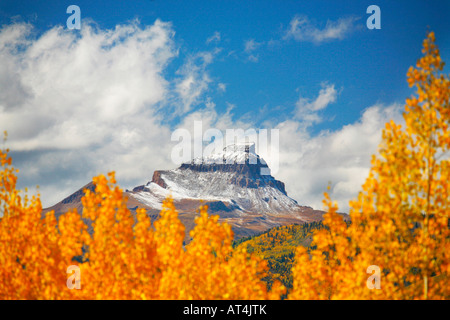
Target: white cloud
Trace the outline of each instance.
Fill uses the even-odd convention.
[[[344,38],[355,28],[354,23],[356,19],[352,17],[345,18],[341,18],[336,21],[328,20],[324,28],[320,29],[313,24],[307,16],[303,15],[296,15],[291,21],[289,27],[286,32],[284,38],[288,39],[292,38],[297,41],[306,41],[318,44],[326,41],[335,40],[340,40]]]
[[[167,84],[161,73],[167,63],[174,55],[171,26],[156,20],[154,25],[141,30],[136,22],[130,25],[118,26],[113,30],[104,31],[98,30],[87,24],[83,28],[79,39],[75,34],[60,27],[53,28],[34,41],[30,41],[23,50],[16,52],[14,47],[8,48],[11,43],[5,42],[0,54],[3,61],[10,61],[10,69],[1,68],[0,80],[8,79],[11,74],[16,77],[16,88],[26,91],[27,95],[14,103],[7,99],[0,100],[0,106],[3,110],[0,122],[0,127],[7,129],[14,141],[14,150],[30,150],[38,148],[58,148],[63,149],[85,147],[101,141],[108,136],[112,127],[124,117],[146,112],[151,115],[150,108],[163,99],[166,91]],[[7,38],[16,27],[2,29],[1,34]],[[1,87],[0,96],[4,97],[8,88]],[[27,35],[23,32],[16,41],[21,41]]]
[[[296,103],[296,108],[295,115],[296,119],[300,119],[307,123],[316,123],[321,121],[320,117],[316,112],[324,109],[330,104],[335,102],[337,98],[338,93],[335,88],[334,84],[329,85],[325,84],[322,84],[322,88],[319,93],[316,99],[312,101],[306,98],[300,97]]]
[[[212,42],[220,42],[221,38],[221,36],[220,32],[216,31],[215,31],[213,35],[206,40],[206,44],[208,44]]]
[[[37,38],[32,37],[32,25],[14,24],[0,29],[0,59],[9,63],[0,65],[0,129],[8,131],[9,137],[7,144],[13,151],[15,166],[20,168],[19,184],[31,186],[40,184],[44,206],[58,201],[85,184],[95,175],[116,169],[119,180],[124,185],[135,185],[150,177],[153,169],[166,167],[170,156],[170,129],[162,125],[157,110],[158,104],[164,101],[169,89],[169,83],[161,74],[168,63],[176,54],[171,25],[157,20],[152,26],[140,27],[137,21],[108,30],[101,30],[85,22],[79,35],[61,27],[52,28]]]
[[[188,57],[186,63],[176,72],[182,76],[177,81],[175,90],[181,100],[181,107],[176,110],[180,113],[186,113],[190,112],[193,106],[197,105],[201,102],[200,97],[207,91],[212,80],[206,69],[208,65],[212,63],[214,56],[220,51],[216,50],[212,52],[200,52],[194,55]]]
[[[224,83],[218,83],[218,90],[221,92],[225,92],[226,90],[226,86],[228,86]]]
[[[259,55],[252,55],[254,54],[248,56],[248,60],[252,62],[256,62],[255,63],[259,61]]]
[[[244,50],[246,53],[250,53],[255,50],[260,46],[263,44],[259,42],[257,42],[253,39],[251,39],[246,41],[245,40],[244,46]]]
[[[257,42],[253,39],[251,39],[244,42],[244,51],[248,56],[248,60],[252,62],[258,62],[259,58],[259,55],[254,53],[253,52],[259,48],[263,43],[264,42]]]

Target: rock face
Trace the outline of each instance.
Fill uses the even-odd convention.
[[[278,189],[287,196],[283,182],[276,180],[271,176],[261,175],[260,171],[263,166],[259,163],[257,164],[182,164],[179,169],[182,170],[190,170],[196,172],[218,172],[235,173],[236,175],[230,183],[248,188],[256,188],[270,186]],[[153,178],[152,182],[156,182]]]
[[[167,186],[164,181],[161,177],[161,171],[155,171],[153,175],[152,182],[157,184],[158,185],[163,188],[167,188]],[[134,189],[133,190],[134,192]]]
[[[91,182],[85,186],[81,189],[69,196],[62,200],[62,204],[69,204],[77,201],[81,201],[81,199],[84,195],[84,191],[82,190],[88,189],[92,191],[93,193],[95,190],[95,185]]]
[[[244,236],[253,235],[275,226],[316,221],[321,220],[324,212],[300,205],[287,195],[284,183],[270,175],[270,170],[265,161],[257,155],[253,143],[227,146],[223,151],[204,158],[196,158],[188,163],[184,163],[177,169],[155,171],[151,180],[147,184],[135,187],[131,191],[127,190],[124,194],[128,199],[127,205],[133,214],[138,207],[147,209],[147,213],[153,220],[157,218],[162,207],[162,201],[170,195],[173,199],[180,218],[186,228],[186,234],[185,243],[190,241],[189,232],[194,226],[194,219],[198,215],[197,210],[200,205],[208,205],[208,213],[219,215],[219,221],[225,221],[231,225],[236,239]],[[71,206],[79,207],[82,194],[82,188],[60,203],[46,210],[62,208],[66,209]],[[92,184],[85,186],[93,188]]]

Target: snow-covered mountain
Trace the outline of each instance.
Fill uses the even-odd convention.
[[[200,205],[208,205],[208,213],[219,215],[219,221],[225,221],[231,225],[235,235],[235,239],[245,236],[253,235],[275,226],[321,220],[324,212],[300,205],[286,194],[284,183],[270,175],[270,170],[265,161],[256,154],[254,144],[236,144],[225,147],[222,151],[203,158],[195,158],[188,163],[184,163],[177,169],[155,171],[151,181],[123,193],[128,199],[127,205],[134,215],[137,208],[145,208],[151,220],[157,219],[164,199],[171,196],[179,213],[179,217],[186,228],[186,242],[190,241],[189,232],[194,226],[194,219],[198,214],[197,210]],[[81,201],[84,187],[92,190],[96,187],[90,183],[59,203],[44,211],[55,210],[57,217],[73,207],[82,210]]]
[[[161,171],[155,171],[152,180],[145,185],[134,188],[130,196],[149,205],[160,209],[161,200],[171,195],[174,200],[187,199],[209,201],[221,201],[238,212],[243,213],[249,212],[270,213],[274,214],[290,212],[300,207],[297,202],[286,194],[284,183],[267,174],[260,174],[269,171],[268,167],[264,160],[255,154],[255,144],[242,144],[225,147],[222,153],[216,153],[208,157],[194,159],[189,163],[185,163],[175,170]]]

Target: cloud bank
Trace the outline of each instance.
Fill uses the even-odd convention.
[[[296,103],[296,108],[295,117],[302,120],[304,122],[308,122],[312,124],[320,122],[321,118],[317,112],[326,108],[330,104],[335,102],[337,98],[338,93],[335,88],[334,84],[329,85],[325,84],[322,84],[322,88],[319,92],[317,98],[312,101],[308,98],[300,97]]]
[[[55,27],[37,36],[30,24],[16,23],[0,28],[0,60],[9,62],[0,64],[0,129],[9,131],[7,146],[11,149],[15,166],[20,169],[19,184],[31,188],[39,184],[44,207],[52,205],[90,181],[93,176],[115,170],[120,184],[125,188],[147,183],[155,169],[172,169],[171,150],[176,143],[171,141],[171,134],[177,128],[185,128],[191,131],[195,120],[203,120],[203,129],[260,128],[249,118],[236,119],[232,112],[236,106],[231,104],[225,113],[219,113],[214,102],[207,94],[213,87],[222,94],[226,94],[226,85],[210,76],[208,67],[214,62],[218,51],[197,52],[187,56],[180,68],[171,75],[166,71],[172,60],[179,59],[172,24],[156,20],[151,26],[141,26],[137,20],[108,30],[99,29],[93,24],[85,23],[79,33],[69,32],[61,27]],[[332,184],[331,196],[345,209],[348,201],[356,195],[368,172],[371,154],[376,152],[384,123],[390,119],[400,120],[399,105],[384,106],[380,104],[366,108],[360,120],[333,132],[325,131],[315,136],[310,135],[307,127],[320,120],[319,112],[338,100],[338,93],[334,85],[324,82],[319,92],[312,95],[312,100],[301,96],[292,108],[293,115],[291,119],[275,123],[268,121],[266,127],[280,129],[280,165],[276,178],[285,182],[288,194],[302,204],[322,209],[322,194],[330,180]],[[338,27],[341,23],[331,23],[326,29],[317,31],[317,39],[337,38],[340,32],[330,30]],[[167,120],[174,114],[179,117],[178,123],[171,126]],[[292,34],[301,34],[299,23],[292,28]],[[255,50],[255,43],[246,43],[249,54]],[[219,41],[218,32],[209,42]],[[269,155],[261,154],[271,165]]]
[[[9,137],[7,144],[13,151],[15,165],[21,169],[19,180],[24,185],[33,186],[39,183],[44,205],[51,205],[85,184],[95,175],[117,169],[119,181],[126,183],[150,176],[152,166],[164,166],[169,159],[164,151],[170,148],[170,129],[162,125],[158,107],[167,97],[170,83],[161,75],[167,65],[176,55],[171,24],[157,20],[153,25],[142,28],[137,22],[117,26],[111,30],[100,30],[93,25],[85,24],[79,34],[69,32],[61,27],[54,27],[38,37],[34,37],[32,26],[27,24],[13,24],[2,29],[0,33],[0,60],[9,62],[0,64],[0,128],[8,131]]]

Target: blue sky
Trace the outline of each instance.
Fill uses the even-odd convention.
[[[428,30],[434,30],[443,61],[450,61],[450,1],[217,1],[168,0],[122,1],[3,1],[0,5],[0,22],[4,35],[26,39],[25,54],[19,50],[4,52],[2,64],[15,57],[16,71],[6,68],[0,73],[0,83],[4,83],[14,73],[30,94],[18,102],[10,97],[15,91],[18,96],[22,89],[8,89],[9,95],[0,93],[0,116],[4,113],[4,119],[20,119],[13,113],[21,108],[30,108],[45,120],[47,127],[57,127],[62,118],[53,117],[52,107],[42,107],[42,101],[55,101],[41,85],[47,82],[69,105],[83,103],[95,105],[107,98],[95,97],[81,85],[83,99],[72,99],[71,86],[58,86],[68,77],[47,79],[43,68],[70,68],[71,61],[63,58],[64,52],[52,51],[54,66],[35,57],[32,52],[50,50],[43,45],[46,34],[57,43],[81,41],[89,38],[82,32],[91,26],[94,34],[105,34],[118,26],[134,26],[133,36],[160,21],[168,24],[154,32],[164,32],[169,38],[168,43],[154,45],[167,54],[150,56],[138,55],[136,62],[148,66],[143,76],[136,68],[131,79],[150,76],[154,80],[133,95],[121,97],[126,101],[136,100],[136,107],[121,115],[122,120],[113,118],[110,126],[124,124],[126,135],[139,134],[141,140],[151,144],[148,152],[131,159],[108,161],[111,157],[118,159],[112,132],[104,131],[97,133],[102,139],[72,141],[66,145],[48,138],[53,133],[43,127],[21,128],[23,124],[5,120],[1,123],[10,134],[8,142],[18,167],[23,169],[18,184],[31,187],[39,183],[44,203],[48,205],[81,186],[93,175],[115,169],[124,188],[143,183],[151,177],[152,170],[170,168],[170,148],[163,147],[163,141],[170,141],[170,134],[176,127],[189,127],[193,119],[208,119],[210,125],[221,128],[248,125],[255,128],[270,127],[284,128],[287,142],[282,142],[281,166],[278,178],[286,182],[288,193],[302,203],[317,207],[329,180],[333,183],[336,198],[345,209],[347,199],[354,196],[368,169],[370,154],[376,151],[377,139],[367,136],[367,140],[352,141],[358,137],[344,138],[354,147],[350,150],[340,141],[346,133],[359,136],[361,132],[379,132],[385,119],[399,117],[404,100],[414,92],[406,85],[406,71],[420,57],[421,44]],[[65,10],[71,3],[81,7],[82,30],[68,30],[65,26],[68,15]],[[377,4],[381,10],[381,30],[370,30],[366,28],[367,6]],[[137,124],[130,120],[140,112],[148,117],[148,123],[156,127],[148,131],[132,132],[130,128]],[[113,65],[103,71],[113,77],[123,57],[100,56],[77,63],[89,63],[110,57]],[[323,161],[327,146],[331,146],[337,154],[350,154],[336,163]],[[74,67],[74,82],[97,83],[90,72],[78,74]],[[97,90],[116,91],[121,84],[118,80]],[[13,26],[25,26],[30,30],[13,33]],[[123,53],[135,59],[130,47],[124,46]],[[183,81],[190,80],[190,86],[183,92]],[[146,96],[144,90],[155,90],[154,96]],[[97,122],[107,121],[100,111]],[[146,159],[145,165],[130,165]],[[294,27],[296,22],[302,22],[303,28]],[[145,150],[138,143],[133,149]],[[78,40],[64,37],[77,35]],[[357,167],[347,166],[354,160]],[[139,174],[129,171],[134,166]],[[33,79],[31,70],[38,70]],[[126,149],[128,154],[140,153]],[[49,32],[61,28],[55,35]]]

